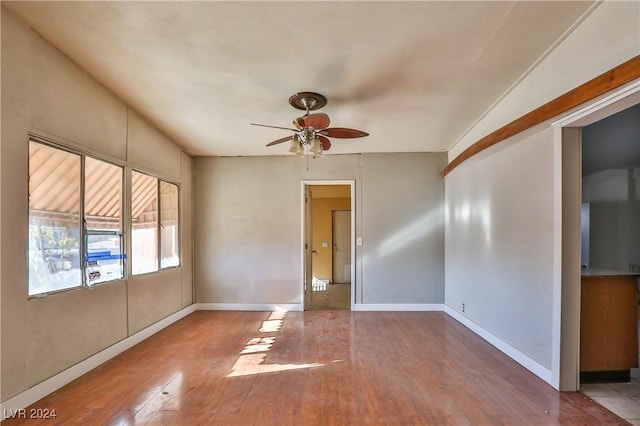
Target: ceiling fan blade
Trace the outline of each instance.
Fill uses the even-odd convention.
[[[251,125],[265,127],[280,129],[293,131],[296,132],[299,130],[292,128],[283,127],[268,125],[252,123],[248,123]]]
[[[319,135],[318,137],[320,140],[322,145],[323,151],[326,151],[330,149],[331,147],[331,143],[329,139],[324,136]]]
[[[305,122],[304,117],[299,117],[293,120],[293,122],[294,126],[299,130],[300,130],[305,127]]]
[[[365,132],[358,130],[346,128],[328,128],[321,131],[321,134],[329,137],[340,138],[356,138],[368,136],[369,134]]]
[[[284,137],[271,142],[266,145],[267,147],[282,143],[287,141],[291,141],[292,137],[293,136],[286,136],[288,137]]]
[[[304,122],[306,126],[312,127],[315,129],[324,129],[329,126],[330,120],[327,114],[323,113],[315,113],[304,117]]]

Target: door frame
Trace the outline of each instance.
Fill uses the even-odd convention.
[[[306,217],[305,188],[309,186],[328,185],[346,185],[350,186],[351,222],[351,234],[350,238],[351,242],[351,294],[350,309],[354,312],[355,304],[355,292],[357,283],[356,278],[356,239],[355,235],[356,229],[356,225],[355,221],[356,215],[355,180],[301,180],[301,200],[300,204],[301,208],[300,212],[301,216],[301,242],[300,246],[301,258],[301,271],[300,294],[302,302],[302,310],[304,311],[306,307],[305,304],[306,300],[304,291],[305,279],[305,237]]]
[[[581,234],[579,227],[581,219],[580,207],[582,202],[581,171],[582,162],[581,153],[581,128],[628,108],[640,102],[640,80],[636,80],[590,103],[585,105],[574,112],[551,123],[554,133],[555,175],[559,177],[554,184],[555,197],[557,201],[554,214],[555,218],[554,245],[555,258],[554,275],[552,365],[552,384],[561,391],[576,391],[580,389],[580,290],[581,273],[580,268]]]

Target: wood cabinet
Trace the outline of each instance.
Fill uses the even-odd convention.
[[[637,275],[601,275],[583,276],[581,286],[580,357],[580,372],[600,372],[629,370],[638,366],[638,325],[637,302]]]

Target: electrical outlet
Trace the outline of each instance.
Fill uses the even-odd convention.
[[[466,312],[465,311],[465,303],[462,303],[461,309],[462,307],[462,313]]]

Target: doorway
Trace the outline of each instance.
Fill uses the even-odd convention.
[[[631,195],[632,173],[628,170],[636,168],[620,163],[632,160],[633,154],[618,155],[616,166],[608,165],[602,172],[593,167],[593,161],[601,162],[609,156],[611,134],[607,138],[607,143],[598,143],[597,147],[600,152],[585,153],[583,144],[585,131],[594,130],[590,126],[616,114],[629,109],[640,103],[640,81],[626,87],[554,123],[562,131],[557,133],[561,155],[562,182],[560,188],[562,201],[561,206],[562,230],[559,244],[562,254],[560,281],[558,297],[554,303],[558,318],[563,318],[558,322],[556,346],[558,355],[558,381],[560,390],[573,391],[581,389],[581,349],[581,336],[585,331],[581,316],[583,302],[580,297],[586,297],[581,288],[584,274],[591,274],[587,267],[595,268],[620,269],[631,272],[635,266],[633,262],[625,260],[625,266],[604,264],[600,261],[593,262],[606,245],[610,254],[617,250],[608,243],[597,243],[598,247],[593,245],[593,239],[580,225],[586,222],[583,217],[594,205],[587,206],[582,204],[604,191],[608,198],[613,194],[611,190],[612,178],[623,172],[617,169],[626,169],[627,194]],[[592,155],[591,159],[583,160],[583,154]],[[622,221],[612,221],[608,221],[620,226]],[[593,220],[593,212],[588,212],[589,219]],[[610,237],[613,233],[605,232],[605,236]],[[585,238],[592,241],[589,245]],[[597,311],[604,311],[601,306]],[[611,168],[618,170],[612,173]]]
[[[354,181],[308,181],[303,183],[303,224],[302,228],[303,272],[303,289],[304,310],[349,310],[353,308],[355,289],[354,246],[354,226],[355,220]]]

